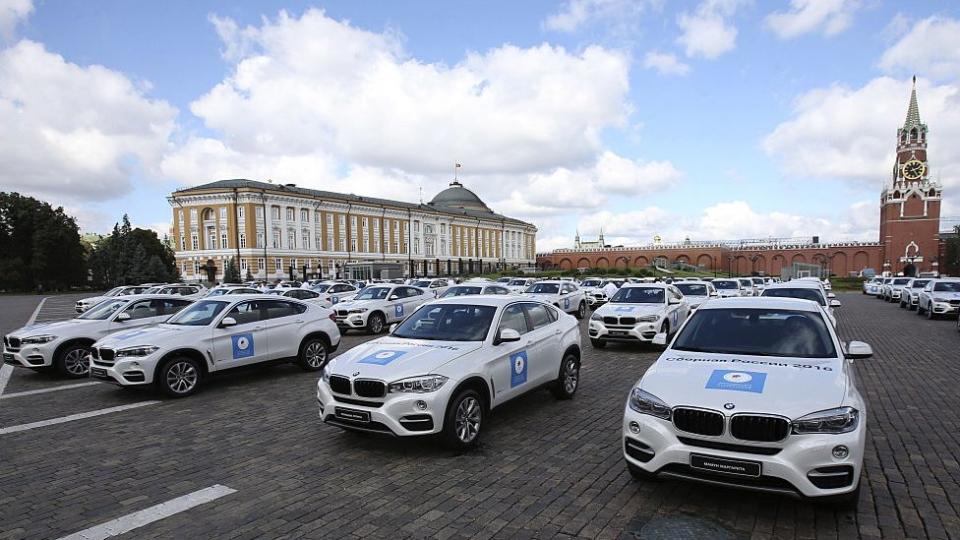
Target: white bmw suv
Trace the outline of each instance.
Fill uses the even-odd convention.
[[[506,294],[444,298],[422,306],[395,328],[390,335],[359,345],[329,362],[316,386],[320,420],[343,429],[406,436],[440,434],[447,444],[456,448],[467,448],[477,443],[491,409],[546,384],[558,399],[571,399],[578,388],[580,368],[580,334],[576,320],[551,305]]]
[[[584,291],[571,281],[563,280],[559,281],[542,281],[534,283],[523,292],[523,296],[550,303],[567,313],[573,314],[578,319],[583,319],[587,312],[587,304]]]
[[[639,284],[628,283],[618,290],[608,303],[599,308],[591,315],[588,329],[591,345],[596,348],[605,348],[607,341],[651,342],[658,333],[666,333],[671,335],[677,331],[690,314],[690,306],[685,302],[682,294],[674,285],[661,283]]]
[[[811,301],[789,298],[732,298],[708,302],[695,312],[663,353],[631,390],[625,406],[621,447],[629,470],[638,480],[658,476],[825,500],[853,506],[858,501],[866,433],[866,403],[858,390],[853,360],[872,356],[871,346],[861,342],[842,343],[819,305]],[[656,341],[666,343],[666,336],[661,333]]]
[[[123,295],[106,299],[73,319],[27,326],[12,332],[4,337],[3,362],[14,366],[37,370],[52,369],[64,376],[74,378],[87,376],[89,364],[88,356],[89,348],[93,343],[113,332],[124,331],[159,323],[192,303],[190,299],[167,295]]]
[[[386,328],[388,324],[402,320],[422,304],[435,298],[434,292],[407,285],[383,284],[366,287],[351,300],[339,302],[335,307],[336,322],[343,332],[351,329],[364,330],[371,334],[378,334]]]
[[[112,334],[90,346],[90,377],[125,386],[146,386],[152,384],[171,397],[183,397],[194,394],[208,375],[238,367],[268,361],[290,359],[307,371],[319,370],[326,365],[330,353],[336,350],[340,341],[340,333],[332,319],[332,311],[317,304],[273,295],[225,295],[197,301],[161,324]]]

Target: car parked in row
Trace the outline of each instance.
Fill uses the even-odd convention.
[[[339,302],[335,307],[335,319],[342,332],[354,329],[363,330],[371,334],[379,334],[391,323],[401,321],[422,304],[435,298],[434,292],[407,285],[384,284],[370,286],[359,292],[353,300]]]
[[[686,281],[673,284],[683,295],[683,297],[690,307],[691,311],[695,310],[712,298],[719,297],[718,292],[712,283],[704,281]]]
[[[596,348],[604,348],[609,341],[632,342],[652,342],[657,333],[665,333],[671,335],[679,329],[690,313],[690,306],[685,302],[682,294],[676,286],[662,283],[650,284],[626,284],[611,298],[610,302],[593,312],[590,318],[588,333],[591,345]]]
[[[524,296],[550,303],[567,313],[573,314],[577,319],[583,319],[587,312],[587,302],[583,291],[572,281],[545,281],[535,282],[523,292]]]
[[[899,304],[901,308],[912,310],[916,310],[919,299],[919,293],[926,285],[929,281],[929,278],[913,278],[902,290]]]
[[[928,319],[934,319],[939,317],[957,315],[960,310],[960,278],[939,278],[930,280],[918,294],[917,315],[926,315]]]
[[[143,284],[145,285],[123,286],[115,287],[101,295],[92,297],[84,298],[75,302],[75,311],[80,314],[101,302],[109,298],[121,296],[140,294],[150,288],[154,284]]]
[[[447,288],[440,296],[440,298],[445,298],[458,296],[481,295],[504,295],[513,294],[511,290],[501,283],[494,282],[485,284],[468,284],[454,285]]]

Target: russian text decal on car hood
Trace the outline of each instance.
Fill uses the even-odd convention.
[[[377,378],[391,381],[410,376],[430,374],[448,362],[480,348],[481,342],[433,341],[386,337],[357,346],[333,360],[331,369],[333,373],[348,376]]]
[[[639,316],[653,314],[660,314],[664,309],[664,304],[627,304],[607,303],[595,311],[602,316]]]
[[[846,391],[843,372],[838,359],[816,359],[688,353],[669,350],[644,375],[641,385],[642,389],[655,395],[672,406],[690,406],[725,411],[724,404],[733,403],[735,407],[729,414],[750,412],[776,414],[793,419],[817,411],[839,406]]]

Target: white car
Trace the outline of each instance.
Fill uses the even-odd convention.
[[[917,314],[926,315],[928,319],[933,319],[938,317],[957,314],[960,309],[960,278],[941,278],[930,280],[918,295]]]
[[[721,298],[733,297],[748,296],[748,292],[737,279],[714,279],[711,283],[713,284]]]
[[[898,277],[892,279],[889,284],[884,285],[881,292],[880,297],[887,302],[899,302],[901,298],[904,289],[910,282],[912,278],[908,277]]]
[[[468,284],[454,285],[449,287],[441,294],[439,298],[445,298],[458,296],[479,295],[504,295],[513,294],[509,288],[503,284],[494,282],[487,284]]]
[[[909,284],[904,287],[900,299],[900,307],[911,311],[917,308],[919,297],[919,292],[926,286],[929,281],[929,278],[915,278],[910,280]]]
[[[658,333],[666,333],[671,335],[677,331],[690,314],[690,306],[684,301],[682,293],[672,284],[654,283],[652,284],[626,284],[614,294],[610,301],[596,310],[591,316],[588,329],[591,345],[596,348],[604,348],[608,341],[651,342]]]
[[[339,346],[340,334],[331,317],[331,311],[317,304],[269,295],[226,295],[218,297],[201,299],[160,324],[111,334],[90,346],[90,377],[124,386],[145,386],[153,384],[164,393],[172,397],[185,397],[197,391],[207,376],[233,368],[267,361],[291,359],[306,371],[320,370],[325,366],[331,353]]]
[[[879,277],[875,277],[870,279],[863,282],[862,289],[863,294],[872,295],[876,296],[880,293],[882,285],[883,279]]]
[[[578,319],[583,319],[587,312],[587,302],[583,291],[573,281],[545,280],[534,283],[523,292],[523,296],[550,303],[567,313],[573,314]]]
[[[420,279],[415,281],[410,285],[433,293],[433,297],[438,297],[445,292],[447,288],[454,284],[452,281],[447,279],[438,278],[436,279]]]
[[[629,470],[638,480],[657,476],[811,498],[854,506],[858,500],[866,434],[866,403],[857,388],[853,360],[873,356],[870,346],[861,342],[842,343],[817,303],[789,298],[731,298],[708,302],[695,312],[658,359],[629,393],[624,413],[622,450]],[[666,336],[661,334],[656,341],[666,343]]]
[[[86,376],[88,372],[88,350],[93,343],[113,332],[123,331],[159,323],[192,303],[190,299],[166,295],[122,295],[105,300],[73,319],[27,326],[12,332],[4,337],[3,361],[10,365],[38,370],[50,368],[64,376],[73,378]]]
[[[758,292],[754,283],[751,278],[745,278],[741,277],[736,279],[741,285],[743,291],[745,291],[742,296],[758,296]]]
[[[516,279],[511,279],[507,285],[511,292],[518,293],[523,293],[526,289],[534,284],[536,280],[532,278],[514,278]]]
[[[759,296],[762,292],[766,285],[765,278],[755,276],[750,278],[753,284],[754,292],[754,296]]]
[[[240,285],[238,286],[218,286],[211,289],[205,294],[204,298],[212,298],[225,295],[248,295],[252,294],[256,295],[263,294],[262,290],[246,286]]]
[[[452,447],[465,448],[475,445],[492,408],[547,384],[558,399],[572,398],[579,385],[580,361],[580,334],[577,321],[548,304],[515,296],[490,295],[446,298],[425,304],[392,330],[391,335],[362,344],[330,361],[317,385],[317,398],[321,421],[344,429],[407,436],[438,434]]]
[[[148,285],[139,285],[135,286],[121,286],[111,289],[100,296],[90,297],[79,300],[75,303],[75,312],[82,313],[97,304],[109,298],[128,295],[141,294],[151,287]]]
[[[883,292],[886,286],[890,284],[893,280],[893,278],[883,278],[882,279],[877,289],[876,298],[881,299],[883,298]]]
[[[718,297],[719,295],[713,284],[705,281],[684,281],[686,282],[674,283],[674,285],[682,294],[684,299],[690,307],[691,311],[695,310],[712,298]]]
[[[802,280],[793,280],[786,283],[776,284],[770,286],[761,293],[761,297],[774,298],[796,298],[815,302],[821,307],[833,327],[837,327],[837,321],[834,309],[842,306],[841,302],[835,299],[834,293],[827,293],[818,282]]]
[[[325,307],[331,307],[343,301],[353,300],[360,291],[360,289],[353,285],[345,283],[332,283],[328,282],[314,285],[311,290],[315,291],[321,295]]]
[[[175,284],[152,286],[141,293],[142,294],[181,296],[193,299],[197,299],[206,295],[208,291],[205,286],[199,285]]]
[[[399,322],[421,305],[426,302],[434,299],[434,293],[413,286],[405,285],[384,284],[371,286],[364,289],[352,300],[340,302],[336,305],[336,322],[343,333],[351,329],[364,330],[372,334],[377,334],[383,331],[389,323]]]

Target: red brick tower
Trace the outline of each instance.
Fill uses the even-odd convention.
[[[914,76],[912,90],[905,123],[897,132],[897,152],[891,179],[885,186],[881,195],[880,242],[884,244],[884,270],[894,274],[915,275],[919,272],[937,271],[938,239],[941,198],[941,186],[930,178],[927,151],[927,141],[928,127],[920,121]]]

